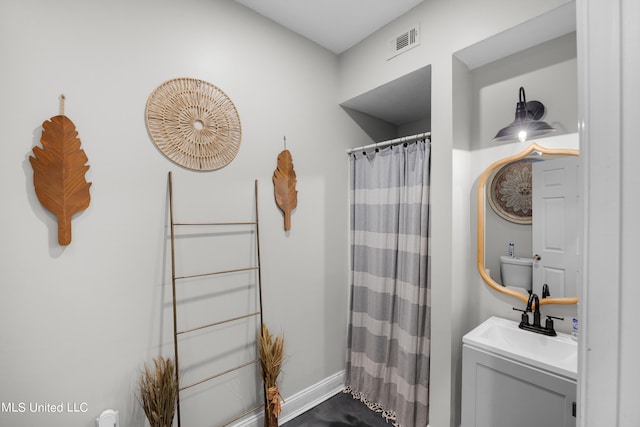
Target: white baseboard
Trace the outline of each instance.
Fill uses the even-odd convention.
[[[279,418],[279,424],[283,424],[314,407],[338,393],[343,389],[345,378],[345,371],[343,370],[285,399],[282,407],[282,411]],[[231,425],[231,427],[260,427],[264,425],[263,417],[263,413],[250,415]]]

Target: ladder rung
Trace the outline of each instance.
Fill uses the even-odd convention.
[[[180,388],[180,391],[184,390],[189,388],[203,383],[221,376],[227,374],[245,367],[258,362],[258,358],[254,360],[224,371],[208,377],[196,382]]]
[[[177,276],[173,279],[179,280],[177,279],[184,279],[191,278],[202,277],[221,274],[225,274],[229,273],[247,271],[253,270],[257,270],[260,268],[258,267],[245,267],[247,268],[243,268],[227,270],[214,272],[198,274],[194,275],[181,276]]]
[[[234,422],[239,420],[245,416],[255,411],[264,407],[264,403],[246,411],[232,420],[230,420],[221,426],[222,427],[228,426],[229,425]]]
[[[205,222],[183,223],[174,223],[173,226],[206,226],[239,225],[255,225],[259,223],[256,221],[242,221],[238,222]]]
[[[207,328],[234,321],[258,315],[260,314],[260,311],[248,314],[220,321],[197,327],[182,331],[179,331],[175,334],[178,335],[183,334]]]

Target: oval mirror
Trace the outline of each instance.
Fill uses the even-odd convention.
[[[477,208],[477,266],[482,279],[493,289],[526,303],[530,292],[538,294],[541,304],[577,304],[578,236],[578,198],[577,163],[579,151],[574,149],[548,149],[533,143],[521,153],[494,162],[481,175],[478,181]],[[486,262],[490,252],[491,262]],[[491,233],[487,227],[493,227]],[[492,250],[486,250],[489,244]]]

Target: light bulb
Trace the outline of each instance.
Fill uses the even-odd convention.
[[[527,139],[527,132],[525,130],[521,130],[518,134],[518,139],[519,137],[520,142],[524,143]]]

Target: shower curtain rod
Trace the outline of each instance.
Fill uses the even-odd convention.
[[[356,151],[360,151],[369,149],[374,148],[380,148],[388,146],[406,142],[410,142],[421,139],[426,138],[430,138],[431,132],[426,132],[424,133],[419,133],[414,135],[402,137],[367,145],[359,147],[353,148],[347,150],[347,154],[350,154]]]

